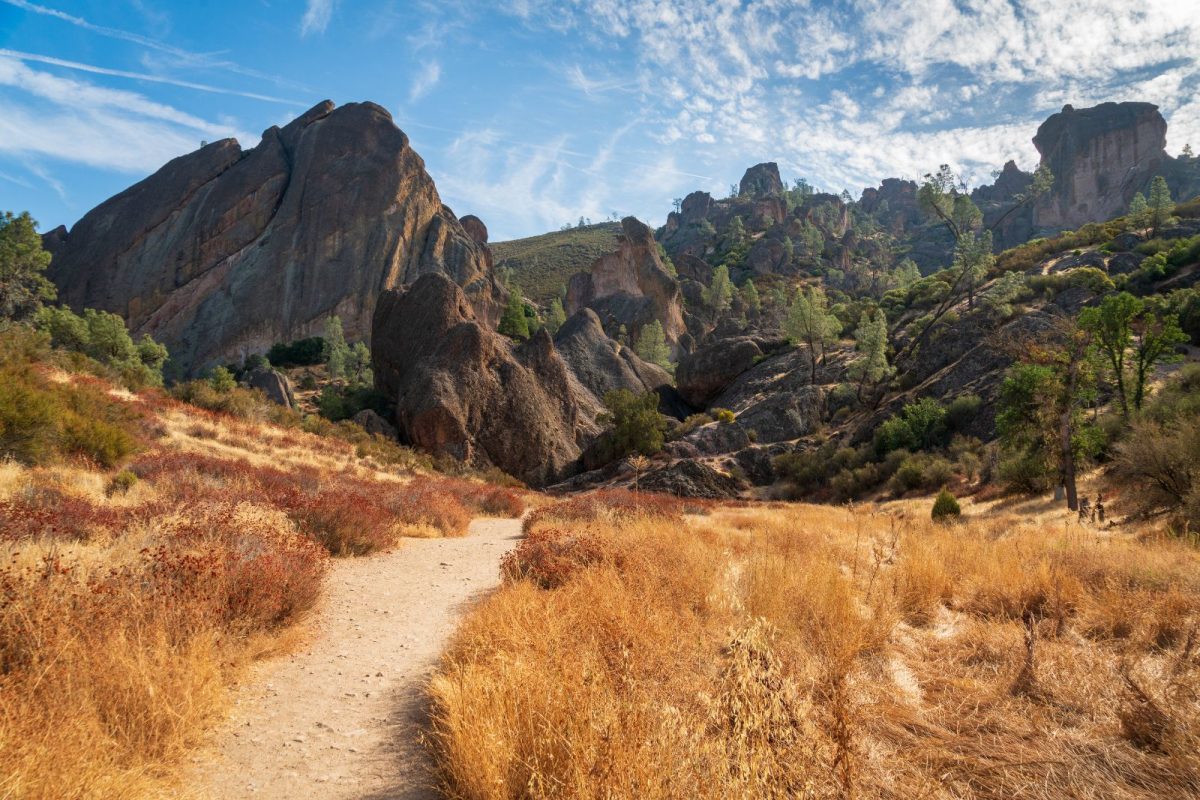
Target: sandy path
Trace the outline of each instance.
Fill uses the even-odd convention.
[[[455,539],[406,540],[394,553],[336,562],[327,583],[325,600],[313,623],[311,636],[292,654],[256,664],[235,692],[235,704],[209,750],[196,758],[194,786],[211,797],[404,799],[436,797],[430,788],[428,763],[416,738],[423,710],[422,688],[471,597],[498,584],[498,562],[520,533],[520,520],[479,519],[472,522],[469,536]]]

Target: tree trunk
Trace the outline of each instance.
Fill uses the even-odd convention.
[[[1078,511],[1078,501],[1076,485],[1074,456],[1072,442],[1071,410],[1069,406],[1060,418],[1060,437],[1062,482],[1065,488],[1068,508],[1073,511]]]

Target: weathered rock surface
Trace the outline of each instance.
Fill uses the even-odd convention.
[[[533,485],[541,486],[565,478],[578,470],[582,444],[597,433],[591,421],[582,417],[573,377],[544,329],[519,348],[481,322],[462,288],[443,275],[427,274],[405,290],[384,292],[375,311],[372,354],[377,388],[396,400],[400,439],[437,454],[447,454],[473,465],[493,465]]]
[[[676,370],[676,386],[681,396],[694,407],[704,408],[768,352],[778,349],[782,342],[738,335],[723,336],[715,335],[712,340],[681,359]]]
[[[754,431],[757,442],[770,443],[796,439],[814,432],[819,425],[824,404],[824,389],[811,383],[811,370],[807,348],[791,350],[765,358],[740,375],[712,401],[712,406],[730,409],[736,413],[738,424],[748,431]],[[819,379],[827,378],[822,372],[817,373]]]
[[[596,313],[587,307],[573,314],[557,332],[554,339],[555,348],[581,386],[585,389],[600,403],[608,392],[625,388],[640,393],[670,387],[671,377],[664,369],[641,360],[630,348],[621,345],[607,336]]]
[[[292,387],[288,377],[271,368],[259,368],[252,371],[246,379],[247,385],[251,388],[261,390],[270,401],[289,408],[294,407],[295,401]]]
[[[702,461],[691,459],[685,459],[657,469],[643,476],[639,483],[641,489],[684,497],[716,499],[726,499],[736,497],[746,487],[744,483],[730,475],[718,471]]]
[[[1165,162],[1166,123],[1155,105],[1146,102],[1102,103],[1092,108],[1076,109],[1068,105],[1045,121],[1039,128],[1033,142],[1041,155],[1041,164],[1049,166],[1055,177],[1053,188],[1034,204],[1034,223],[1037,227],[1074,229],[1087,222],[1102,221],[1125,212],[1133,195],[1161,170]]]
[[[74,308],[95,307],[123,315],[134,335],[149,334],[168,345],[174,364],[186,374],[267,350],[272,343],[319,333],[327,314],[340,314],[350,339],[368,339],[376,301],[382,291],[412,282],[425,273],[443,273],[462,285],[481,319],[497,318],[502,291],[489,271],[490,256],[475,225],[469,233],[441,201],[423,163],[385,109],[369,102],[336,107],[326,100],[283,127],[268,128],[257,147],[244,151],[234,139],[221,140],[168,162],[159,171],[93,209],[68,232],[54,231],[46,240],[54,255],[50,271],[62,300]]]
[[[757,197],[781,195],[784,190],[777,163],[773,162],[765,162],[753,166],[746,170],[739,184],[739,194]]]
[[[589,272],[575,274],[568,283],[566,310],[570,316],[586,307],[595,311],[608,335],[614,338],[623,325],[631,341],[635,339],[643,326],[656,320],[661,323],[668,344],[674,345],[685,331],[682,296],[678,282],[666,270],[659,256],[658,245],[650,228],[633,217],[626,217],[622,222],[622,229],[617,250],[598,259]]]
[[[398,430],[377,412],[371,409],[364,409],[353,416],[352,420],[370,434],[381,436],[388,439],[398,439]]]

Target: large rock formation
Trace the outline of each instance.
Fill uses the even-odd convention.
[[[610,391],[625,389],[638,392],[661,391],[672,384],[670,375],[660,367],[643,361],[630,348],[622,346],[606,335],[596,313],[590,309],[582,309],[567,320],[555,335],[554,346],[582,387],[594,397],[597,405],[603,401],[604,395]]]
[[[774,161],[758,164],[746,170],[739,184],[739,195],[748,195],[752,197],[775,196],[782,195],[784,188],[777,165]]]
[[[1041,155],[1041,164],[1049,166],[1055,177],[1053,189],[1035,203],[1034,224],[1040,228],[1076,228],[1087,222],[1102,221],[1125,212],[1133,195],[1161,170],[1165,162],[1166,123],[1154,104],[1134,102],[1109,103],[1078,110],[1068,105],[1045,121],[1039,128],[1033,142]]]
[[[423,163],[385,109],[369,102],[336,107],[326,100],[285,126],[268,128],[257,146],[245,152],[234,139],[219,141],[171,161],[154,174],[93,209],[67,234],[56,230],[46,241],[54,255],[50,271],[62,299],[74,308],[95,307],[123,315],[135,334],[147,333],[169,346],[174,364],[186,374],[268,349],[272,343],[319,333],[326,315],[339,314],[350,339],[367,339],[376,302],[382,290],[409,283],[426,273],[445,274],[463,286],[481,320],[497,317],[502,291],[492,277],[482,224],[465,231],[450,210],[442,204]]]
[[[599,433],[581,412],[575,381],[544,329],[519,348],[481,322],[463,289],[447,278],[436,273],[423,276],[408,289],[384,291],[374,314],[372,358],[377,388],[395,400],[400,439],[435,453],[446,454],[473,465],[493,465],[534,485],[545,485],[577,472],[582,444]]]
[[[623,325],[632,341],[636,338],[643,326],[657,320],[662,324],[667,342],[673,346],[685,332],[682,295],[677,280],[664,268],[652,230],[632,216],[622,219],[622,229],[617,250],[598,259],[587,273],[577,273],[568,284],[566,310],[570,316],[586,307],[595,311],[609,336],[615,336]]]

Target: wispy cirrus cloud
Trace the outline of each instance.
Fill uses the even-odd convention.
[[[323,34],[326,30],[335,10],[336,0],[308,0],[300,25],[300,36],[305,37],[314,33]]]
[[[410,103],[414,103],[429,94],[437,85],[441,77],[441,67],[438,61],[427,61],[421,65],[410,88],[408,98]]]
[[[195,149],[201,140],[236,137],[244,144],[254,144],[258,139],[227,124],[210,121],[134,92],[109,88],[40,71],[0,52],[0,89],[4,89],[5,113],[0,116],[0,151],[26,157],[26,169],[45,178],[36,159],[51,158],[105,169],[135,173],[152,171],[170,159]]]

